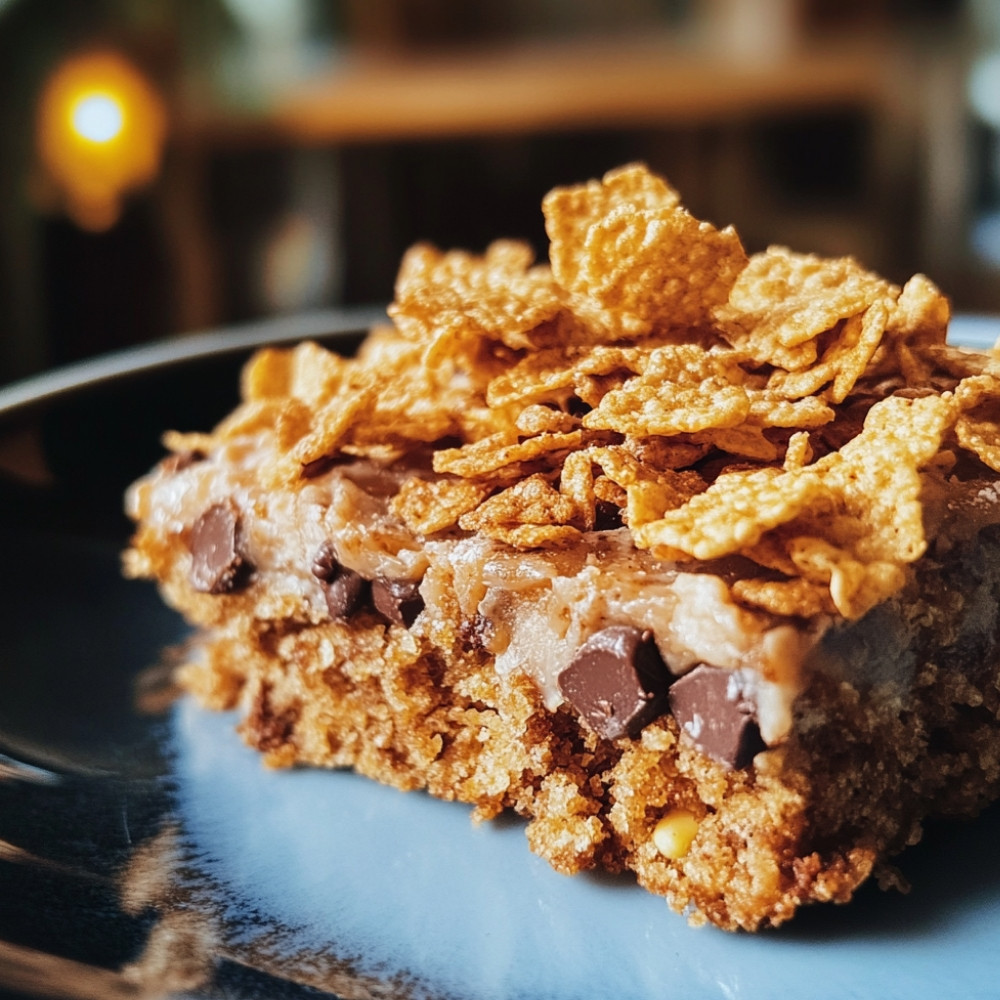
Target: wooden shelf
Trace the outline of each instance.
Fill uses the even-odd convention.
[[[213,141],[281,141],[300,145],[509,134],[608,127],[619,128],[717,122],[770,113],[839,105],[876,104],[884,101],[891,81],[891,59],[879,41],[805,45],[778,56],[757,58],[681,45],[671,38],[656,38],[538,44],[448,54],[422,55],[355,52],[345,55],[326,73],[288,88],[257,113],[236,115],[200,110],[182,120],[182,132]]]
[[[199,231],[197,211],[182,211],[197,198],[206,159],[223,151],[269,147],[296,153],[331,150],[351,145],[576,133],[606,129],[643,131],[654,144],[709,127],[714,140],[703,148],[696,143],[680,167],[715,219],[753,221],[755,208],[773,215],[784,206],[752,154],[751,132],[764,119],[845,109],[870,117],[872,140],[864,151],[864,188],[850,217],[831,209],[821,216],[796,203],[785,207],[789,233],[819,222],[833,250],[847,244],[872,253],[872,267],[892,257],[883,235],[895,231],[900,213],[899,177],[914,175],[914,164],[927,155],[926,89],[941,76],[919,60],[905,37],[873,33],[805,40],[755,53],[654,34],[643,37],[541,42],[444,52],[426,52],[353,49],[338,56],[327,70],[272,94],[264,107],[239,112],[196,102],[180,108],[174,133],[176,206],[166,213],[179,221],[174,247],[182,274],[180,295],[189,324],[210,325],[217,311],[210,293],[213,253],[210,233]]]

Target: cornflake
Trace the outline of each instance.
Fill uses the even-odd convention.
[[[641,336],[657,329],[693,328],[707,320],[715,307],[724,304],[734,283],[746,263],[746,255],[733,228],[718,231],[708,223],[698,221],[680,206],[676,192],[640,167],[625,167],[607,174],[602,183],[553,190],[543,201],[553,272],[560,285],[574,297],[574,308],[607,336],[616,339]]]
[[[773,247],[753,256],[735,282],[727,303],[716,312],[730,342],[745,350],[756,361],[795,371],[809,366],[817,358],[817,340],[843,320],[859,315],[879,299],[898,296],[899,291],[883,279],[864,269],[852,258],[824,258],[811,254],[799,254],[782,247]]]

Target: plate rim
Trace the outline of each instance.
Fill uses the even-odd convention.
[[[321,310],[268,318],[186,334],[182,334],[99,355],[59,367],[0,386],[0,420],[84,389],[96,388],[127,375],[137,375],[185,363],[235,354],[272,344],[277,345],[319,338],[326,339],[362,334],[372,327],[388,321],[385,306],[361,305]]]
[[[272,344],[287,344],[314,338],[328,339],[361,334],[389,320],[386,306],[368,304],[331,308],[266,318],[174,336],[99,355],[0,385],[0,420],[80,390],[95,388],[126,375],[137,375],[183,363],[235,354]],[[952,317],[947,341],[957,346],[987,350],[1000,340],[1000,314],[961,313]]]

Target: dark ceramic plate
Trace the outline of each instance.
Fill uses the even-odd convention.
[[[377,313],[314,314],[145,348],[0,389],[0,468],[17,466],[20,474],[0,473],[0,656],[0,996],[231,998],[235,1000],[371,996],[549,1000],[611,998],[878,998],[997,997],[996,943],[1000,938],[1000,812],[994,808],[974,823],[935,828],[899,862],[914,890],[907,896],[866,888],[848,908],[816,907],[780,931],[753,936],[694,929],[628,880],[557,875],[528,851],[520,824],[508,820],[475,828],[466,808],[389,790],[348,774],[305,771],[269,773],[239,741],[229,719],[171,699],[162,683],[186,629],[148,586],[121,580],[117,556],[128,535],[120,494],[159,457],[163,428],[204,429],[229,410],[235,399],[237,369],[254,345],[316,337],[347,351]],[[957,320],[954,339],[983,345],[1000,331],[994,320]]]

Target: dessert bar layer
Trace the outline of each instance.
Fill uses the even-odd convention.
[[[622,527],[584,532],[575,545],[527,553],[483,537],[419,539],[390,513],[401,483],[427,470],[350,461],[334,465],[294,492],[258,488],[253,464],[273,462],[263,441],[249,439],[166,464],[132,491],[133,510],[146,524],[131,558],[132,569],[161,578],[167,598],[203,629],[182,681],[212,708],[241,708],[243,737],[273,765],[348,766],[385,783],[472,803],[483,818],[510,807],[527,818],[530,846],[562,872],[628,869],[677,908],[727,928],[780,924],[803,902],[846,899],[889,856],[918,838],[926,815],[972,813],[997,794],[1000,767],[997,721],[1000,504],[991,481],[942,482],[933,525],[936,541],[899,593],[851,623],[830,615],[787,619],[739,606],[731,592],[747,567],[736,557],[684,567],[637,550]]]

